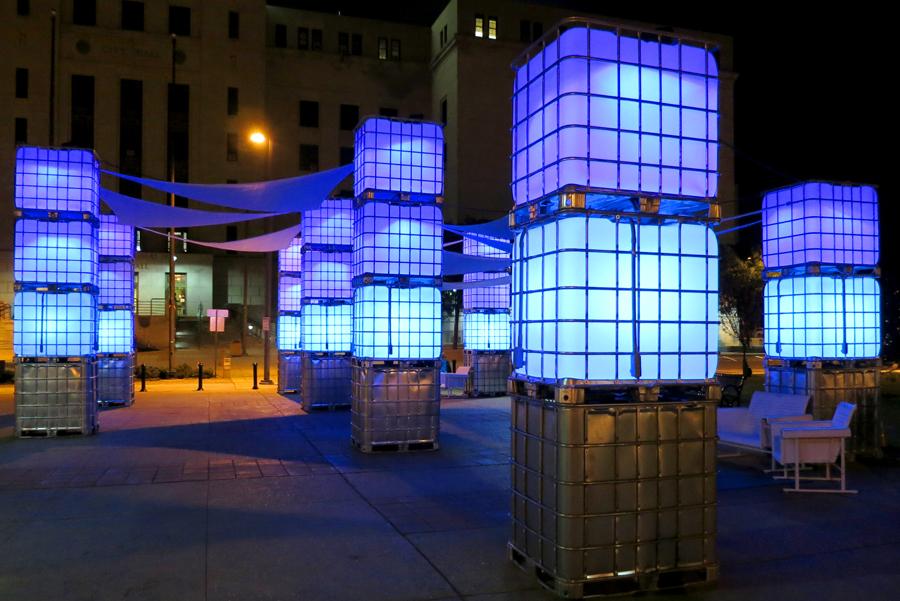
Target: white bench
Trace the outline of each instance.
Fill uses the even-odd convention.
[[[749,407],[729,408],[717,408],[717,425],[719,441],[724,445],[746,450],[769,452],[771,448],[771,440],[769,424],[770,420],[801,420],[812,419],[805,414],[810,401],[810,396],[756,391],[752,395]]]

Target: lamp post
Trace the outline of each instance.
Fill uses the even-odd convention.
[[[176,249],[174,228],[169,228],[168,235],[169,252],[168,279],[169,288],[167,298],[168,332],[168,373],[172,374],[174,370],[174,364],[177,313],[175,287],[175,275]],[[170,96],[175,93],[176,75],[176,45],[177,39],[175,34],[171,34],[171,75]],[[172,139],[170,133],[167,151],[168,155],[169,178],[171,182],[175,183],[175,166],[174,151],[172,147]],[[169,194],[169,205],[174,208],[176,204],[174,192]]]
[[[264,346],[263,369],[263,377],[259,384],[271,385],[275,383],[270,378],[270,336],[272,321],[271,317],[273,301],[272,288],[273,253],[267,253],[265,261],[265,301],[263,323]],[[270,177],[272,150],[272,138],[261,131],[257,130],[251,133],[249,137],[250,142],[257,146],[266,145],[266,180]],[[265,220],[267,234],[271,228],[271,218]]]

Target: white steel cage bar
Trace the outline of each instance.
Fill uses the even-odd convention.
[[[465,351],[507,351],[511,348],[510,317],[509,311],[464,311],[463,318],[463,338]]]
[[[412,288],[394,288],[384,285],[366,285],[354,289],[353,322],[353,351],[355,357],[365,359],[394,360],[436,360],[441,355],[441,297],[439,288],[427,286]]]
[[[533,201],[572,185],[592,190],[677,197],[714,198],[717,192],[719,75],[713,45],[671,33],[637,32],[585,19],[570,19],[562,22],[516,61],[513,100],[512,193],[517,204]]]
[[[130,261],[107,261],[101,260],[99,267],[99,303],[102,308],[108,304],[117,307],[134,306],[134,264]]]
[[[118,309],[116,310],[102,310],[97,312],[98,322],[98,353],[105,354],[117,354],[130,353],[134,351],[134,315],[131,309]]]
[[[351,348],[353,332],[353,305],[348,302],[340,303],[316,303],[304,305],[301,320],[301,346],[304,351],[313,353],[320,352],[326,353],[343,352],[350,352]]]
[[[510,284],[501,284],[501,285],[477,288],[463,288],[463,309],[486,309],[509,310],[510,306]],[[463,238],[463,254],[481,257],[502,258],[510,258],[510,253],[490,246],[469,238]],[[477,282],[497,278],[499,274],[478,272],[464,274],[463,282]],[[490,238],[499,242],[499,238]]]
[[[442,258],[442,217],[440,207],[434,204],[415,204],[381,201],[369,201],[356,208],[354,221],[353,278],[367,274],[391,276],[436,277],[441,276]]]
[[[815,263],[863,266],[875,266],[879,259],[879,225],[877,192],[873,186],[828,183],[824,182],[808,182],[765,193],[763,199],[763,258],[766,268],[773,269]]]
[[[301,224],[301,237],[304,247],[319,248],[323,247],[330,248],[351,247],[353,242],[353,199],[345,198],[325,199],[320,208],[304,212]]]
[[[347,251],[330,252],[305,248],[302,255],[301,299],[345,299],[349,301],[352,297],[351,252]]]
[[[519,231],[513,250],[512,299],[512,333],[516,374],[548,381],[571,379],[615,384],[707,381],[714,377],[718,354],[718,247],[714,232],[704,224],[674,223],[659,225],[567,212],[554,219]]]
[[[764,335],[766,356],[787,359],[854,359],[877,358],[881,351],[881,292],[879,283],[874,276],[852,276],[848,277],[807,275],[807,276],[779,278],[767,281],[764,292]]]
[[[98,257],[98,234],[96,224],[86,220],[72,221],[20,218],[15,221],[15,242],[14,275],[17,282],[24,283],[72,283],[97,285]]]
[[[18,291],[13,298],[15,321],[13,343],[14,353],[19,357],[73,357],[94,355],[97,351],[97,296],[91,293],[79,292],[60,293],[33,291]]]
[[[135,234],[132,226],[119,223],[118,218],[113,214],[101,214],[99,222],[99,255],[109,258],[133,259],[135,254]]]

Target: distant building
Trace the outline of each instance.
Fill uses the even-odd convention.
[[[207,183],[243,182],[292,176],[338,166],[352,160],[353,130],[360,118],[375,114],[442,121],[445,125],[446,150],[445,217],[448,222],[478,221],[499,217],[513,204],[509,189],[512,71],[509,64],[524,48],[572,11],[505,0],[451,0],[430,27],[270,6],[263,0],[143,2],[134,0],[21,0],[5,2],[0,17],[0,53],[4,56],[0,96],[0,204],[12,208],[14,151],[17,144],[72,145],[95,148],[106,168],[153,178],[167,178],[170,152],[177,180]],[[196,315],[198,310],[243,302],[243,257],[179,244],[177,267],[183,315]],[[159,312],[165,295],[167,262],[164,239],[142,232],[137,260],[139,313]],[[733,140],[732,40],[725,36],[690,32],[718,44],[721,78],[721,140]],[[181,234],[201,240],[230,240],[264,232],[265,223],[255,223],[191,229]],[[730,146],[720,145],[720,199],[734,199],[734,159]],[[52,138],[50,133],[51,9],[57,13],[56,66]],[[104,176],[104,185],[131,195],[162,201],[162,194]],[[249,273],[251,305],[262,300],[261,261]],[[0,252],[12,250],[12,221],[0,223]],[[264,131],[272,141],[270,149],[255,146],[247,139],[253,130]],[[0,302],[11,303],[11,278],[0,277]],[[174,85],[172,81],[172,33],[176,34]],[[3,272],[11,272],[11,252],[5,252]],[[196,205],[179,197],[181,206]]]

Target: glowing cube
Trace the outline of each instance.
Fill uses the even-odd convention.
[[[133,263],[125,261],[103,262],[99,264],[99,305],[134,305],[134,267]]]
[[[441,302],[440,289],[433,287],[403,288],[391,288],[381,285],[369,285],[356,288],[354,292],[353,327],[353,352],[355,357],[366,359],[430,360],[437,359],[441,353]]]
[[[52,211],[72,211],[97,215],[99,211],[99,164],[92,151],[77,149],[51,149],[25,146],[16,150],[15,197],[15,208],[20,209],[34,209]]]
[[[440,207],[430,204],[423,205],[370,201],[356,209],[354,224],[353,275],[373,274],[393,276],[411,276],[436,277],[441,275],[442,259],[442,216]]]
[[[320,208],[304,212],[301,224],[301,238],[307,245],[352,246],[353,210],[353,199],[326,199]]]
[[[24,283],[60,283],[97,284],[98,241],[96,227],[87,221],[48,221],[22,218],[15,221],[15,242],[14,271],[16,281]]]
[[[288,247],[283,249],[278,252],[278,266],[279,272],[283,272],[300,273],[302,268],[302,238],[296,237]]]
[[[65,293],[51,293],[27,291],[20,291],[14,295],[14,353],[20,357],[70,357],[92,355],[97,351],[97,322],[96,298],[93,294],[79,292]]]
[[[661,225],[616,221],[597,215],[571,214],[521,231],[513,247],[512,300],[512,322],[513,348],[520,348],[523,364],[515,369],[520,375],[551,380],[566,378],[614,382],[645,381],[703,381],[714,377],[718,355],[718,248],[715,234],[707,225],[683,223]]]
[[[301,311],[303,294],[302,277],[295,275],[289,275],[282,272],[279,276],[278,307],[278,311]]]
[[[494,286],[463,289],[463,309],[509,309],[510,303],[510,289],[509,284]],[[464,238],[463,245],[464,254],[482,257],[509,258],[509,253],[468,238]],[[479,272],[464,274],[463,282],[475,282],[499,278],[505,275],[501,273],[488,273]]]
[[[303,253],[302,262],[302,298],[332,299],[352,299],[351,264],[351,252],[327,252],[308,249]]]
[[[301,317],[298,315],[281,315],[278,317],[277,330],[277,347],[279,351],[297,351],[301,350]]]
[[[871,186],[831,184],[822,182],[809,182],[772,191],[763,196],[763,258],[766,267],[771,269],[813,263],[864,265],[876,265],[879,260],[879,228],[877,191]]]
[[[117,217],[112,214],[100,214],[99,241],[99,255],[110,257],[134,257],[135,251],[135,243],[134,228],[128,225],[120,224]]]
[[[510,315],[506,312],[491,313],[487,312],[466,312],[463,318],[463,334],[464,346],[466,350],[485,351],[502,351],[509,350],[511,345],[510,332]]]
[[[411,193],[427,195],[443,195],[443,151],[444,139],[441,125],[429,122],[405,121],[386,118],[368,118],[357,127],[355,137],[354,180],[354,194],[360,198],[366,190],[400,193]]]
[[[132,310],[100,310],[98,314],[98,352],[106,354],[113,353],[131,353],[134,349],[134,318]]]
[[[517,205],[539,199],[570,184],[596,190],[681,197],[711,198],[716,196],[718,165],[718,69],[713,49],[678,39],[677,33],[637,36],[583,20],[560,25],[557,36],[532,46],[516,69],[513,99],[513,121],[512,192]]]
[[[774,279],[766,283],[764,294],[764,329],[765,351],[768,357],[792,359],[854,359],[879,357],[881,350],[880,284],[873,276],[845,277],[815,275]]]
[[[347,352],[351,351],[353,305],[348,304],[305,304],[302,315],[301,340],[303,350],[309,352]]]

